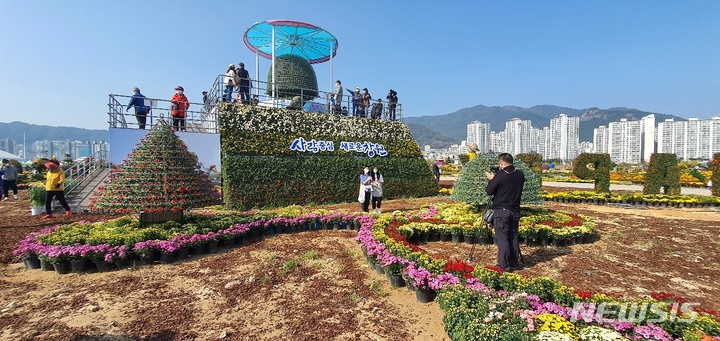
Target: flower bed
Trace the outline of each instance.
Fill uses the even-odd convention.
[[[272,214],[249,211],[237,214],[221,214],[209,211],[188,215],[184,223],[169,222],[141,229],[134,217],[124,217],[101,223],[80,222],[51,228],[29,235],[15,252],[18,257],[37,255],[51,262],[79,259],[94,260],[101,258],[106,262],[116,262],[144,252],[177,252],[203,243],[240,237],[252,240],[275,233],[326,228],[333,224],[360,224],[357,239],[369,259],[380,264],[388,274],[402,273],[412,287],[427,291],[437,291],[439,303],[445,312],[444,320],[446,332],[455,340],[618,340],[625,338],[636,340],[671,340],[681,337],[686,340],[700,340],[703,335],[720,336],[720,324],[717,313],[693,307],[691,311],[682,307],[684,300],[671,294],[659,293],[647,298],[627,299],[603,293],[581,292],[565,286],[555,280],[544,277],[528,277],[490,267],[476,269],[463,261],[432,257],[419,246],[411,242],[400,232],[405,225],[418,226],[418,230],[441,224],[467,226],[476,219],[465,204],[429,206],[412,213],[395,212],[383,215],[359,215],[319,210],[311,211],[298,207],[289,207]],[[606,305],[629,308],[653,305],[647,315],[639,316],[633,311],[633,321],[605,320],[598,307]],[[550,211],[530,216],[525,223],[553,227],[580,221],[581,217]]]
[[[277,214],[262,214],[251,211],[238,214],[218,214],[211,212],[188,214],[182,224],[174,221],[142,227],[136,217],[126,216],[104,222],[89,223],[82,221],[66,225],[58,225],[29,235],[20,242],[18,248],[13,252],[15,256],[24,259],[37,257],[44,261],[55,264],[77,261],[104,261],[110,263],[122,263],[158,253],[174,254],[192,248],[203,247],[209,244],[222,241],[234,245],[236,241],[257,239],[263,236],[286,232],[293,232],[323,228],[329,223],[339,223],[349,229],[366,216],[336,212],[299,210],[293,213],[292,207]]]
[[[576,291],[554,280],[543,277],[528,277],[493,268],[474,268],[463,261],[433,258],[417,245],[409,242],[398,230],[405,224],[404,219],[424,219],[428,222],[436,222],[443,210],[431,207],[414,215],[381,216],[373,226],[363,225],[357,238],[368,257],[386,266],[393,265],[404,267],[403,274],[413,287],[439,291],[439,303],[445,311],[444,321],[446,330],[453,340],[624,340],[673,340],[680,337],[689,340],[697,334],[720,336],[720,321],[716,312],[682,306],[685,301],[681,298],[666,294],[632,300],[607,294]],[[632,315],[626,314],[614,320],[607,319],[598,308],[609,306],[632,311]],[[638,307],[653,307],[648,314],[637,315]]]
[[[543,191],[540,196],[545,200],[550,201],[581,202],[584,203],[629,203],[644,204],[654,206],[694,207],[699,206],[716,206],[720,205],[720,197],[695,195],[666,195],[658,194],[624,193],[617,194],[609,193],[599,193],[591,191],[583,191],[561,192],[550,193]]]

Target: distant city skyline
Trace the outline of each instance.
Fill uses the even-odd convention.
[[[368,88],[374,99],[385,97],[389,89],[396,89],[405,117],[437,116],[482,103],[489,106],[515,105],[525,107],[548,104],[582,109],[624,107],[687,118],[709,119],[720,114],[720,62],[720,1],[708,0],[685,2],[658,1],[540,2],[457,1],[440,4],[434,1],[394,2],[367,0],[360,6],[353,2],[324,2],[303,6],[289,0],[238,3],[230,1],[157,1],[129,4],[124,2],[80,0],[69,2],[37,1],[0,1],[0,69],[4,78],[0,85],[0,121],[106,129],[108,94],[128,94],[137,85],[146,96],[168,100],[177,85],[182,85],[191,102],[202,102],[201,92],[209,89],[218,74],[224,73],[230,63],[244,62],[254,78],[265,81],[271,61],[259,58],[260,77],[255,76],[255,55],[241,42],[244,31],[255,23],[272,19],[289,19],[307,22],[324,28],[338,38],[339,46],[331,74],[329,62],[314,65],[320,91],[332,91],[334,80],[341,80],[345,88]],[[141,25],[125,25],[133,20],[119,15],[132,9],[147,18]],[[218,30],[218,22],[231,22],[228,29]]]

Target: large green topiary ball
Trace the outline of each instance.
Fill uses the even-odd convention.
[[[472,204],[484,205],[488,203],[489,197],[486,193],[486,189],[488,182],[485,172],[492,166],[497,166],[497,158],[499,154],[480,154],[474,159],[464,165],[455,183],[451,199]],[[544,200],[540,197],[541,185],[541,179],[537,178],[536,173],[527,167],[516,157],[514,163],[515,167],[524,173],[525,179],[521,201],[521,204],[542,204]]]
[[[304,101],[312,100],[318,96],[318,84],[315,72],[309,61],[302,57],[295,55],[288,54],[277,57],[275,62],[278,97],[283,98],[292,99],[293,97],[302,95]],[[268,87],[266,94],[272,96],[272,86],[273,75],[271,66],[268,72]]]

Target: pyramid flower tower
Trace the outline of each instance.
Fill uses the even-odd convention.
[[[197,158],[189,152],[185,143],[176,135],[165,121],[161,120],[154,128],[145,135],[123,163],[112,169],[108,180],[95,192],[90,204],[90,210],[124,214],[127,213],[176,211],[221,204],[221,196],[206,173],[199,169]]]

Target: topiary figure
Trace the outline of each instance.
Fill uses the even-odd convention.
[[[486,189],[488,182],[485,172],[492,166],[497,166],[497,159],[499,154],[489,153],[484,154],[480,154],[474,159],[465,164],[463,168],[459,174],[454,186],[451,199],[477,205],[486,205],[490,197],[486,193]],[[525,179],[521,201],[521,204],[542,204],[543,200],[540,196],[541,186],[540,179],[537,178],[536,173],[524,165],[521,160],[515,157],[514,164],[516,168],[524,173]]]
[[[662,188],[664,194],[677,195],[681,194],[680,177],[680,170],[677,163],[677,158],[676,154],[670,153],[653,153],[650,160],[648,170],[645,175],[644,182],[643,194],[659,194]]]
[[[300,56],[289,54],[276,57],[275,65],[277,89],[279,98],[284,98],[291,99],[296,96],[303,96],[303,101],[308,101],[318,97],[318,84],[315,72],[309,61]],[[272,91],[273,71],[271,66],[268,72],[268,88],[265,93],[272,97]]]

